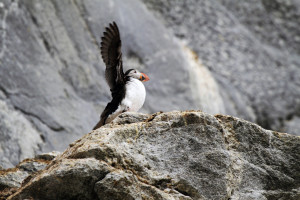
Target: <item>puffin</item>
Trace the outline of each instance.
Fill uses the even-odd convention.
[[[94,130],[110,122],[114,119],[120,114],[124,112],[136,112],[143,106],[145,99],[146,95],[146,91],[143,82],[149,81],[149,77],[146,74],[141,72],[136,69],[128,69],[124,74],[123,69],[120,32],[117,25],[114,21],[106,27],[102,37],[101,38],[101,45],[100,49],[102,58],[106,66],[105,73],[105,78],[108,85],[110,89],[112,98],[111,102],[109,102],[100,116],[100,119],[93,129]]]

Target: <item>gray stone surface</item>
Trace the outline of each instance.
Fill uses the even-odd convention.
[[[33,157],[36,153],[40,151],[41,146],[43,143],[40,134],[31,123],[28,119],[26,119],[23,114],[8,106],[5,102],[0,99],[0,164],[3,168],[7,168],[15,166],[19,161],[29,157]]]
[[[16,166],[17,167],[6,169],[1,169],[0,172],[0,199],[2,200],[3,191],[5,191],[5,189],[18,188],[20,187],[23,181],[31,175],[45,168],[50,162],[49,160],[39,159],[25,159]]]
[[[49,161],[54,159],[55,157],[60,155],[62,153],[57,151],[53,151],[51,152],[39,154],[35,156],[35,159],[40,159],[47,160]]]
[[[285,131],[292,134],[299,135],[300,131],[300,117],[295,117],[291,119],[292,120],[287,121],[286,125],[286,129]]]
[[[258,123],[266,128],[285,132],[287,120],[299,116],[300,104],[300,47],[300,4],[298,0],[256,0],[252,1],[224,0],[213,1],[207,0],[198,1],[164,0],[159,1],[153,0],[143,0],[146,4],[167,27],[181,40],[185,42],[187,46],[194,50],[202,62],[211,72],[217,81],[220,88],[227,114],[238,116]]]
[[[19,170],[14,171],[14,170],[12,171],[6,171],[5,174],[1,171],[0,178],[0,189],[1,191],[6,188],[15,188],[20,187],[22,182],[29,174],[26,172]]]
[[[33,159],[26,159],[19,163],[16,167],[7,169],[4,169],[0,167],[0,200],[7,200],[8,197],[17,191],[17,190],[22,184],[26,184],[35,174],[36,173],[44,169],[50,162],[52,160],[57,156],[59,155],[59,152],[49,152],[51,153],[46,153],[38,155]]]
[[[147,95],[145,104],[141,112],[152,113],[161,111],[199,109],[213,114],[217,113],[230,114],[258,123],[266,128],[288,132],[290,126],[289,122],[299,118],[300,103],[299,46],[299,4],[297,0],[289,1],[277,1],[257,0],[253,3],[249,1],[220,0],[216,1],[191,1],[85,0],[48,1],[30,0],[1,0],[0,7],[0,98],[12,112],[21,114],[11,124],[1,125],[7,132],[0,131],[0,137],[4,137],[17,135],[16,130],[22,129],[22,124],[27,123],[26,138],[36,138],[26,144],[27,151],[20,149],[13,140],[4,140],[6,153],[0,152],[0,165],[6,168],[23,159],[26,153],[30,158],[34,152],[63,151],[68,144],[90,131],[97,121],[102,110],[110,99],[110,93],[104,78],[104,65],[99,55],[98,47],[100,36],[109,22],[115,20],[119,26],[122,38],[125,69],[135,67],[148,74],[151,80],[145,84]],[[13,123],[20,120],[25,122],[15,123],[18,127],[11,129]]]
[[[189,111],[181,112],[176,111],[167,113],[158,113],[146,116],[128,113],[124,113],[111,124],[106,125],[84,136],[72,144],[62,155],[58,156],[42,171],[34,175],[7,199],[123,199],[221,199],[243,200],[258,199],[269,199],[296,200],[300,199],[300,183],[299,166],[300,137],[292,135],[266,130],[257,125],[244,120],[224,115],[211,115],[198,111]]]

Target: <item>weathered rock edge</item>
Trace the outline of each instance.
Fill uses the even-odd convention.
[[[46,167],[20,187],[15,194],[11,195],[8,199],[22,199],[26,198],[45,199],[188,199],[300,199],[300,155],[300,138],[292,135],[266,130],[255,124],[231,116],[217,115],[213,116],[199,111],[189,111],[181,112],[175,111],[167,113],[157,113],[152,115],[124,113],[111,124],[105,126],[84,136],[70,145],[64,153],[58,156]]]

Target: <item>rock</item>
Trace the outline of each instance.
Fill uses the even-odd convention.
[[[51,151],[53,152],[39,154],[35,156],[35,159],[40,159],[49,161],[53,160],[53,159],[61,154],[61,152],[55,151]]]
[[[102,180],[98,181],[95,185],[95,191],[97,195],[98,199],[108,199],[106,200],[115,199],[174,199],[191,200],[191,198],[181,194],[173,190],[164,190],[164,191],[146,183],[145,183],[132,173],[130,172],[127,173],[123,171],[115,171],[106,175]]]
[[[0,165],[5,168],[12,167],[18,163],[20,159],[22,160],[29,157],[33,157],[36,153],[40,151],[40,148],[43,143],[42,139],[39,132],[33,126],[30,121],[26,118],[18,111],[12,108],[5,102],[0,99],[0,161]]]
[[[143,0],[147,6],[173,33],[177,38],[185,43],[190,48],[194,50],[203,65],[208,68],[217,82],[225,107],[225,113],[243,118],[259,124],[265,128],[279,131],[283,131],[288,127],[289,118],[299,117],[300,103],[300,74],[299,70],[300,62],[300,28],[299,24],[300,12],[300,5],[298,0],[262,0],[248,1],[226,0],[215,1],[205,0],[200,1],[194,0],[189,1],[171,0]]]
[[[49,162],[42,160],[26,159],[19,164],[18,164],[16,168],[12,168],[0,170],[0,189],[2,190],[6,188],[17,188],[21,186],[21,184],[24,180],[26,178],[31,174],[41,170],[45,168]]]
[[[7,188],[15,188],[20,187],[25,178],[32,174],[41,170],[45,168],[50,162],[52,160],[58,155],[59,155],[59,152],[49,152],[51,153],[46,153],[39,155],[38,155],[33,159],[26,159],[21,162],[14,168],[4,169],[0,169],[0,189]]]
[[[0,178],[0,190],[4,190],[6,188],[16,188],[20,187],[22,182],[29,174],[26,172],[16,169],[12,168],[14,169],[9,170],[5,170],[1,171]]]
[[[257,125],[241,119],[223,115],[212,115],[197,111],[187,111],[181,112],[176,111],[167,113],[157,113],[152,115],[124,113],[112,122],[84,136],[72,144],[65,152],[58,156],[43,170],[35,174],[27,181],[12,195],[7,199],[140,199],[246,199],[283,199],[296,200],[300,198],[300,183],[299,166],[300,137],[263,129]]]
[[[134,112],[125,112],[127,113],[122,113],[124,114],[118,116],[110,125],[115,125],[128,124],[140,122],[148,119],[149,117],[149,115],[147,114],[138,113]],[[155,114],[154,115],[155,117]]]
[[[35,173],[44,169],[56,155],[59,155],[59,152],[51,152],[49,153],[45,153],[41,155],[37,155],[36,158],[32,159],[26,159],[19,163],[15,168],[3,169],[0,168],[0,200],[5,199],[12,194],[16,192],[17,188],[21,187],[22,182],[24,184],[30,180]]]
[[[300,121],[300,117],[295,117],[287,121],[286,126],[286,130],[284,131],[295,135],[296,135],[300,136],[299,134],[300,132],[300,125],[299,127]]]
[[[14,126],[6,125],[5,131],[0,131],[1,142],[0,153],[0,165],[5,168],[14,166],[20,161],[37,153],[64,150],[71,143],[91,131],[98,120],[101,112],[110,100],[110,92],[104,78],[105,67],[99,54],[100,37],[108,23],[114,20],[118,23],[121,32],[124,70],[134,67],[148,74],[151,80],[145,84],[147,95],[145,104],[141,112],[150,113],[175,110],[199,109],[212,114],[220,113],[233,115],[259,124],[265,128],[279,131],[298,130],[299,125],[289,121],[299,118],[300,103],[299,50],[299,20],[300,7],[296,0],[256,0],[255,3],[230,0],[224,0],[213,2],[208,0],[176,1],[129,0],[125,1],[113,0],[84,0],[61,1],[57,0],[41,1],[36,0],[26,1],[4,0],[0,4],[0,99],[14,115],[4,114]],[[24,125],[27,136],[23,138],[19,131],[23,129]],[[24,139],[32,138],[32,142],[24,146]]]
[[[99,115],[110,100],[110,92],[104,78],[105,67],[100,57],[98,48],[101,34],[108,23],[114,20],[118,23],[121,32],[124,63],[124,70],[135,67],[149,74],[151,81],[145,85],[147,89],[147,98],[142,112],[150,112],[167,111],[177,109],[201,109],[214,113],[223,113],[225,109],[217,84],[209,72],[191,54],[183,44],[175,40],[172,34],[165,27],[146,7],[142,2],[136,0],[120,1],[105,0],[89,1],[76,0],[63,2],[58,0],[42,1],[8,1],[3,2],[0,13],[0,50],[1,70],[0,97],[10,105],[13,110],[21,113],[31,124],[33,130],[39,132],[43,141],[40,147],[41,152],[47,152],[55,150],[64,150],[69,143],[81,137],[83,133],[89,132],[99,119]],[[10,167],[21,160],[14,161],[11,157],[4,155],[3,159],[13,163],[8,165],[0,163],[5,167]],[[7,145],[13,146],[13,144],[6,140]],[[15,151],[16,157],[21,156]],[[35,151],[32,146],[30,151]]]

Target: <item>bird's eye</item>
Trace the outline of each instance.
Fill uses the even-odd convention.
[[[136,73],[136,70],[134,70],[134,73]]]

